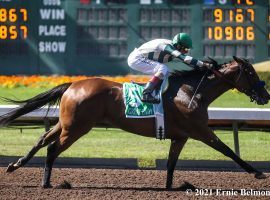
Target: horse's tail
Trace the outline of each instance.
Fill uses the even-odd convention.
[[[50,106],[55,104],[60,101],[61,98],[65,91],[69,88],[72,83],[66,83],[55,87],[50,90],[47,91],[39,94],[32,98],[25,100],[22,101],[14,100],[6,98],[2,98],[4,101],[13,103],[17,104],[21,105],[20,106],[1,116],[0,117],[0,126],[3,126],[8,124],[17,118],[32,111],[42,107],[47,104]]]

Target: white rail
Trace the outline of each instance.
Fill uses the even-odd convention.
[[[228,127],[233,129],[235,151],[240,157],[239,139],[238,134],[239,126],[244,127],[250,127],[255,128],[261,130],[263,129],[270,130],[270,109],[248,108],[208,108],[209,122],[209,126],[216,127],[214,128]],[[58,119],[59,115],[59,107],[51,107],[49,112],[47,106],[36,110],[25,115],[15,120],[15,124],[25,125],[34,124],[44,124],[47,131],[50,127],[50,122],[54,120],[54,121]],[[0,105],[0,116],[17,107],[16,105]],[[24,124],[20,124],[21,121]]]

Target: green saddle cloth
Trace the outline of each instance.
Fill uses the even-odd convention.
[[[144,86],[136,84],[137,83],[124,83],[123,86],[123,94],[126,107],[125,110],[126,117],[131,118],[145,118],[154,117],[154,109],[153,104],[145,103],[141,101],[142,93],[144,89]]]

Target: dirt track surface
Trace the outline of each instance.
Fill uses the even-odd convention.
[[[170,191],[165,190],[166,171],[156,170],[130,170],[108,169],[54,169],[52,175],[52,185],[56,186],[60,184],[65,180],[72,184],[72,189],[43,189],[40,187],[43,174],[43,168],[22,168],[10,174],[5,174],[5,168],[0,168],[0,199],[52,199],[56,200],[67,199],[96,199],[100,200],[107,199],[113,199],[117,200],[122,199],[151,199],[155,200],[164,199],[251,199],[270,199],[270,195],[250,196],[240,194],[240,189],[267,190],[270,194],[270,174],[267,174],[268,178],[261,180],[254,179],[254,176],[246,173],[218,172],[199,172],[175,171],[174,190]],[[179,189],[180,186],[184,186],[184,180],[199,190],[204,193],[204,195],[194,192],[187,194],[184,188]],[[214,193],[220,189],[228,191],[231,195],[219,193]],[[209,194],[212,190],[213,194]],[[233,192],[238,194],[233,195]]]

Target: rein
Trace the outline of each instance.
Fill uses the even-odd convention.
[[[211,69],[211,70],[215,75],[223,80],[234,87],[232,88],[235,88],[235,86],[238,81],[239,80],[242,73],[242,69],[240,73],[240,74],[237,79],[236,83],[234,83],[234,82],[230,80],[225,78],[221,72],[215,69]],[[200,86],[208,73],[208,70],[207,70],[204,75],[201,79],[191,99],[188,106],[188,109],[190,109],[192,103],[196,95],[198,90],[200,87]]]
[[[246,75],[248,76],[251,75],[252,77],[252,73],[245,68],[241,65],[238,64],[238,69],[236,70],[240,70],[240,71],[236,79],[234,80],[227,79],[224,75],[224,71],[223,73],[216,69],[207,69],[211,71],[212,71],[214,75],[222,80],[228,84],[233,88],[235,88],[244,93],[248,96],[250,97],[251,102],[255,100],[257,101],[259,97],[258,96],[257,90],[265,86],[265,82],[263,81],[257,81],[257,83],[253,85],[249,85],[252,86],[248,89],[246,89],[242,87],[237,87],[237,83],[238,83],[243,73],[250,73]],[[188,106],[188,108],[190,108],[193,101],[201,84],[205,78],[208,72],[207,70],[206,72],[202,78],[201,79],[192,97]],[[230,70],[231,66],[225,66],[228,68],[224,70],[226,71],[229,67]]]
[[[239,75],[237,79],[236,78],[236,82],[234,82],[230,80],[225,78],[223,74],[219,71],[215,69],[212,70],[212,71],[216,76],[220,78],[226,82],[234,88],[236,88],[236,84],[239,80],[242,73],[242,70],[241,70]]]
[[[201,84],[206,76],[208,72],[206,71],[204,75],[201,79],[192,97],[188,106],[188,108],[189,110],[194,99]]]
[[[216,76],[220,78],[226,82],[234,88],[236,88],[241,92],[245,93],[246,94],[250,97],[252,103],[256,98],[257,100],[257,94],[256,89],[260,88],[265,86],[265,82],[260,80],[254,85],[256,86],[251,87],[251,89],[249,91],[243,88],[237,88],[237,86],[236,86],[242,75],[244,70],[243,71],[243,67],[241,65],[239,66],[240,72],[236,80],[234,81],[232,81],[224,77],[223,72],[222,74],[219,70],[213,69],[211,70]],[[247,71],[246,69],[245,71]]]

